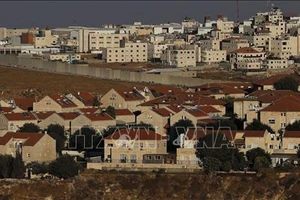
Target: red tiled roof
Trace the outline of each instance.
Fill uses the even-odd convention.
[[[38,119],[42,119],[42,120],[47,118],[53,114],[54,113],[56,112],[52,111],[49,111],[47,112],[40,112],[32,113],[36,116],[37,116]]]
[[[111,135],[106,137],[105,139],[122,140],[160,140],[167,139],[161,135],[154,132],[154,131],[142,129],[118,129]]]
[[[216,124],[218,122],[216,120],[207,118],[208,119],[201,119],[197,120],[197,124],[202,125],[212,124]]]
[[[123,97],[125,101],[141,101],[145,99],[138,91],[134,89],[130,90],[126,89],[118,89],[120,90],[115,90],[119,95]]]
[[[84,113],[94,113],[100,109],[98,108],[82,108],[78,110],[81,112]]]
[[[15,109],[14,108],[10,107],[0,107],[0,112],[9,113],[7,112],[11,112]]]
[[[115,113],[116,116],[127,115],[135,115],[128,109],[117,109],[116,108]]]
[[[152,106],[161,104],[170,105],[187,105],[191,106],[208,105],[224,105],[227,103],[226,102],[209,97],[204,96],[200,94],[194,93],[179,93],[181,94],[171,95],[165,95],[161,97],[156,98],[147,102],[140,104],[140,106]]]
[[[64,95],[56,94],[52,94],[54,95],[50,95],[48,96],[52,99],[62,107],[62,108],[77,107],[77,105],[72,101],[65,96]]]
[[[0,145],[5,145],[13,138],[20,139],[24,139],[26,140],[23,145],[26,146],[33,146],[46,134],[38,133],[34,133],[16,132],[8,132],[2,137],[0,137]]]
[[[254,54],[260,53],[260,52],[252,48],[248,47],[245,47],[241,48],[231,52],[232,53],[244,53],[242,54],[256,53]]]
[[[22,113],[4,113],[4,116],[10,121],[28,121],[37,120],[37,118],[30,112],[26,112]]]
[[[218,113],[222,111],[218,110],[212,106],[199,106],[198,109],[199,109],[205,113],[208,113],[206,114],[211,113]]]
[[[74,96],[86,106],[93,106],[94,102],[94,97],[91,93],[87,92],[79,92],[74,95]]]
[[[268,78],[261,79],[259,80],[254,82],[253,84],[258,85],[273,85],[280,80],[289,76],[294,76],[290,74],[278,74],[273,76],[272,76]]]
[[[176,113],[180,112],[183,108],[184,107],[172,105],[169,105],[165,107],[167,108],[167,109],[174,113]]]
[[[206,113],[199,109],[189,109],[185,111],[187,112],[194,116],[195,117],[199,117],[208,116],[207,113]]]
[[[159,108],[157,109],[153,109],[154,112],[162,116],[163,117],[168,117],[173,113],[168,110],[164,108]]]
[[[299,97],[300,99],[300,93],[295,92],[290,90],[257,90],[253,92],[248,95],[252,97],[257,97],[256,100],[263,103],[271,103],[283,97],[288,96],[292,96]]]
[[[257,131],[253,130],[254,131],[249,130],[245,130],[244,133],[243,137],[264,137],[265,131],[260,131],[262,130]]]
[[[36,102],[35,98],[15,98],[13,99],[15,104],[15,105],[22,109],[22,110],[27,111],[28,111],[28,109],[33,107],[33,103]]]
[[[196,88],[198,92],[204,95],[222,94],[228,95],[233,94],[244,94],[245,92],[246,91],[242,90],[229,86],[225,85],[226,84],[214,83],[203,84],[205,85],[195,86],[191,88]]]
[[[299,96],[298,98],[294,96],[285,96],[274,102],[270,105],[260,111],[261,112],[266,112],[264,111],[273,112],[299,112],[300,110],[300,100]]]
[[[166,86],[160,86],[156,87],[149,87],[149,89],[154,96],[157,97],[170,94],[177,94],[183,92],[183,90],[182,89],[178,87]]]
[[[56,113],[63,118],[65,120],[72,120],[79,116],[81,114],[77,112],[70,112],[66,113]]]
[[[283,135],[283,137],[284,137],[299,138],[300,136],[300,131],[285,131]]]
[[[106,113],[92,113],[90,114],[84,114],[84,116],[85,116],[91,120],[92,121],[97,121],[110,120],[114,120],[114,118],[113,118],[109,115]]]

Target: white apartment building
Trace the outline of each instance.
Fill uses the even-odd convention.
[[[288,60],[286,59],[266,59],[265,61],[264,59],[262,66],[263,68],[272,69],[283,69],[288,67]]]
[[[245,59],[243,60],[242,60],[236,64],[236,69],[245,70],[257,70],[262,68],[261,62],[259,61],[253,61],[250,59]]]
[[[248,40],[240,38],[236,38],[232,37],[231,38],[227,38],[221,41],[221,50],[225,50],[228,55],[231,52],[236,50],[237,49],[243,48],[245,47],[249,47],[249,43]]]
[[[106,34],[100,33],[94,32],[96,33],[90,33],[89,36],[89,50],[99,50],[102,48],[115,48],[120,47],[120,41],[124,39],[128,39],[128,34],[114,34],[116,33],[110,34]]]
[[[164,49],[165,51],[168,47],[169,46],[174,44],[157,43],[159,44],[148,44],[148,58],[149,60],[154,59],[161,59],[161,56],[163,52]]]
[[[187,67],[196,66],[196,46],[194,45],[187,45],[185,46],[169,46],[168,49],[164,50],[163,51],[161,59],[163,64],[166,64],[178,67]]]
[[[171,23],[167,24],[155,25],[153,28],[153,34],[165,34],[170,33],[168,34],[177,33],[184,33],[184,28],[181,24],[175,23]]]
[[[279,22],[274,23],[267,21],[269,22],[265,22],[265,29],[270,31],[270,33],[268,33],[272,36],[279,36],[286,33],[286,22],[282,21],[277,21]]]
[[[217,29],[218,29],[223,33],[232,33],[233,31],[234,25],[234,21],[227,21],[229,20],[225,17],[219,17],[217,21]]]
[[[201,62],[210,64],[213,63],[218,63],[222,61],[226,61],[226,51],[224,50],[215,50],[211,49],[209,50],[201,50]]]
[[[266,59],[266,53],[264,52],[260,52],[252,48],[248,47],[243,47],[245,48],[241,48],[234,51],[229,54],[230,63],[232,64],[232,69],[236,69],[239,67],[237,66],[241,67],[246,65],[245,61],[247,60],[247,67],[251,67],[256,65],[257,62],[262,63],[260,62]],[[252,63],[250,62],[254,63],[253,65],[248,63]],[[243,65],[239,65],[240,62]]]
[[[274,57],[282,59],[287,59],[291,56],[297,56],[299,53],[299,41],[300,37],[298,36],[294,36],[296,37],[289,36],[291,37],[278,37],[274,39],[267,42],[266,43],[266,50],[268,50],[273,56]]]
[[[103,48],[103,59],[108,63],[113,63],[118,62],[122,63],[127,62],[147,62],[148,58],[148,50],[147,43],[135,42],[127,42],[123,43],[122,41],[121,46],[122,47],[112,48]]]

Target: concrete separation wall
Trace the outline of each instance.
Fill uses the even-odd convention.
[[[6,66],[26,68],[26,69],[43,71],[53,73],[67,74],[76,75],[89,76],[89,77],[105,79],[126,81],[135,82],[139,82],[161,84],[169,85],[188,86],[194,86],[203,84],[207,83],[218,82],[222,82],[218,80],[213,80],[197,78],[190,78],[165,74],[147,74],[143,72],[135,72],[124,70],[120,70],[105,68],[99,68],[91,67],[84,65],[75,65],[59,62],[47,61],[40,59],[36,59],[29,57],[20,56],[12,55],[0,55],[0,65]]]

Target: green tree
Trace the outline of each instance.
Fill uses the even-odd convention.
[[[82,151],[95,149],[101,140],[102,138],[101,136],[97,134],[95,129],[91,127],[87,126],[84,127],[83,127],[79,130],[77,130],[71,137],[69,141],[69,146],[76,149],[78,151]]]
[[[291,90],[297,92],[298,90],[299,83],[298,80],[297,80],[291,76],[288,76],[280,80],[275,83],[274,84],[275,89],[278,90]]]
[[[290,131],[299,131],[300,129],[300,120],[295,121],[294,123],[290,124],[287,125],[285,129],[285,130]]]
[[[36,125],[33,123],[26,123],[21,127],[19,128],[18,132],[25,132],[36,133],[40,132],[40,127]]]
[[[205,158],[209,157],[211,158],[215,158],[221,162],[221,166],[225,164],[225,162],[229,162],[232,164],[230,165],[234,167],[234,170],[239,170],[243,168],[244,161],[244,157],[243,153],[238,151],[238,149],[231,145],[224,134],[208,134],[199,140],[199,141],[197,145],[196,155],[201,161],[205,161]]]
[[[41,163],[37,162],[32,162],[26,165],[28,166],[25,167],[30,168],[32,169],[32,174],[45,174],[49,172],[49,166],[44,162]]]
[[[234,121],[235,120],[229,119],[221,119],[216,121],[218,122],[216,123],[207,125],[210,126],[215,127],[213,128],[217,130],[223,127],[228,127],[232,130],[237,130],[237,127]]]
[[[110,106],[109,105],[106,109],[107,115],[108,113],[111,117],[115,118],[116,116],[116,111],[114,107]]]
[[[172,126],[170,127],[169,132],[169,139],[167,143],[167,148],[168,152],[172,153],[176,153],[176,150],[179,146],[178,139],[179,135],[184,134],[185,134],[189,127],[190,128],[194,128],[194,125],[191,120],[187,119],[181,119]]]
[[[220,98],[220,100],[221,100],[225,102],[226,102],[226,116],[232,117],[233,119],[234,115],[234,111],[233,106],[235,98],[234,97],[230,97],[231,96],[227,97]]]
[[[55,160],[50,163],[49,166],[49,173],[57,177],[65,179],[73,177],[78,175],[79,171],[81,168],[81,167],[74,159],[74,158],[69,155],[62,155]]]
[[[219,159],[212,157],[206,157],[204,160],[203,164],[204,172],[208,173],[212,173],[212,172],[221,170],[222,163],[221,162]]]
[[[222,167],[223,171],[227,172],[231,172],[230,171],[232,168],[231,162],[230,161],[226,161],[226,163],[225,161]]]
[[[12,176],[12,172],[14,157],[13,159],[12,155],[0,155],[0,178],[11,178]]]
[[[255,165],[254,167],[256,159],[256,158],[261,157],[265,157],[268,162],[268,165],[272,164],[271,163],[271,158],[270,154],[266,152],[266,151],[261,148],[257,147],[259,148],[255,148],[250,150],[246,152],[246,155],[247,159],[250,163],[249,162],[250,169],[255,170]],[[261,160],[260,158],[258,162],[262,161]]]
[[[268,160],[265,156],[258,156],[260,157],[256,157],[254,162],[254,166],[253,169],[257,171],[258,171],[262,168],[269,168],[270,166],[270,164]]]
[[[271,133],[274,133],[274,130],[269,126],[260,122],[259,120],[255,119],[250,123],[249,123],[245,129],[246,130],[261,130],[265,131],[266,130]]]
[[[17,178],[19,179],[24,178],[26,169],[25,166],[24,162],[23,162],[21,153],[17,151],[16,154],[16,156],[13,161],[12,170],[12,178]]]
[[[62,149],[65,147],[65,142],[67,138],[66,138],[65,134],[64,127],[58,124],[50,124],[47,128],[47,132],[50,136],[56,140],[56,152],[60,154],[61,154]]]

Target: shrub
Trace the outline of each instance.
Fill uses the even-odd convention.
[[[222,167],[225,172],[230,172],[230,171],[232,168],[232,166],[230,162],[228,161],[226,161],[223,165],[223,167]]]

